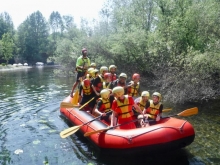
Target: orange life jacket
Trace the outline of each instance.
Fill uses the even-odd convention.
[[[93,91],[91,87],[91,86],[86,87],[85,85],[82,85],[83,89],[83,95],[91,95],[92,91]]]
[[[159,110],[161,103],[159,102],[158,104],[154,105],[153,100],[150,100],[150,106],[146,111],[146,112],[150,118],[155,119],[156,119],[157,115],[161,112]]]
[[[99,111],[103,113],[103,112],[107,112],[111,110],[111,105],[109,99],[105,100],[101,98],[97,99],[102,101],[102,104],[100,108],[99,107]]]
[[[117,104],[117,108],[120,110],[116,110],[120,112],[119,114],[119,118],[128,118],[133,116],[132,106],[133,105],[129,103],[128,95],[125,95],[124,102],[122,102],[118,99],[116,100]]]
[[[144,110],[147,102],[144,103],[141,97],[140,96],[140,100],[141,101],[137,102],[137,104],[143,112],[143,110]]]
[[[134,84],[129,87],[127,92],[129,96],[135,97],[133,96],[138,96],[138,92],[139,88],[140,87],[139,82],[135,85]],[[131,83],[133,82],[132,80]]]

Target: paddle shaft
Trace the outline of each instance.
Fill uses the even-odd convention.
[[[82,108],[83,108],[95,98],[94,96],[93,98],[88,101],[79,108],[80,111]]]

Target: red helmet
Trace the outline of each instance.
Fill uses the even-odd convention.
[[[83,81],[84,85],[85,86],[90,86],[90,80],[86,79]]]
[[[86,51],[88,50],[85,48],[82,49],[82,54]]]
[[[111,78],[111,73],[105,73],[104,75],[104,79]]]
[[[132,77],[132,80],[136,79],[140,79],[140,75],[136,73],[134,73]]]

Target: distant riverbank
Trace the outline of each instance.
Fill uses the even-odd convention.
[[[32,68],[32,66],[18,66],[8,65],[6,66],[0,66],[0,71],[7,71],[16,70],[25,69]]]

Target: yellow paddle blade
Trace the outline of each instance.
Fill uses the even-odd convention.
[[[184,117],[193,115],[198,114],[198,108],[196,107],[188,109],[187,109],[176,115],[181,116],[183,116]]]
[[[171,108],[166,108],[168,109],[163,109],[162,112],[169,112],[173,109]]]
[[[77,89],[75,93],[71,103],[75,105],[79,104],[78,103],[79,97],[79,90]]]
[[[85,133],[84,136],[87,137],[93,134],[99,133],[105,131],[109,130],[110,129],[112,128],[110,127],[108,128],[106,128],[94,131],[88,132]]]
[[[61,102],[60,104],[60,108],[68,108],[79,107],[79,105],[75,105],[71,103],[65,102]]]
[[[78,125],[80,126],[74,126],[64,130],[60,132],[60,136],[61,138],[65,138],[73,134],[77,131],[79,130],[82,125]]]

